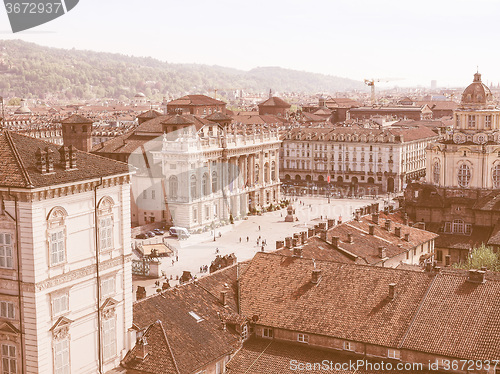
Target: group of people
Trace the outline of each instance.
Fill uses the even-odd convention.
[[[208,272],[209,267],[207,266],[209,265],[202,265],[204,266],[200,266],[200,273],[204,273]]]

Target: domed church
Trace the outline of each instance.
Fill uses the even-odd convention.
[[[490,90],[481,80],[481,74],[475,73],[473,82],[463,91],[460,107],[454,113],[454,130],[447,134],[443,140],[434,144],[427,150],[426,164],[427,174],[427,182],[440,187],[456,187],[468,189],[500,189],[500,109],[493,104],[493,96]]]

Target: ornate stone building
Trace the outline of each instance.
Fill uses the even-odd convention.
[[[77,150],[73,147],[61,147],[36,139],[4,130],[0,135],[0,279],[0,365],[2,373],[41,373],[45,374],[105,372],[117,366],[135,340],[132,330],[132,296],[130,228],[130,177],[127,165]]]

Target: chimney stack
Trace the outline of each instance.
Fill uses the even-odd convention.
[[[353,235],[350,233],[348,233],[347,236],[347,242],[349,243],[353,243]]]
[[[319,238],[324,241],[328,240],[327,239],[327,234],[325,230],[320,230],[319,233]]]
[[[399,238],[401,238],[401,227],[399,226],[397,227],[395,227],[395,235]]]
[[[396,295],[395,288],[396,284],[395,283],[391,283],[390,285],[389,283],[389,297],[390,299],[394,299]]]
[[[313,228],[309,228],[307,232],[307,237],[311,237],[315,235],[314,229]]]
[[[374,235],[375,225],[369,225],[369,235]]]
[[[70,167],[72,169],[76,169],[77,165],[76,160],[77,147],[76,149],[73,145],[70,145],[69,148]]]
[[[382,246],[380,246],[378,247],[379,257],[383,259],[384,258],[386,257],[386,248]]]
[[[334,236],[331,238],[333,247],[338,248],[339,246],[339,238],[338,236]]]
[[[285,247],[288,248],[292,248],[292,237],[285,237]]]
[[[224,307],[227,306],[227,292],[228,291],[224,290],[220,292],[220,301],[221,303]]]
[[[472,283],[484,283],[485,281],[485,275],[486,271],[481,270],[471,269],[468,274],[468,281]]]
[[[59,148],[60,159],[61,167],[65,170],[71,169],[70,168],[70,163],[69,148],[65,146],[63,146]]]
[[[276,241],[276,248],[277,250],[283,248],[284,246],[284,241]]]
[[[308,232],[306,231],[302,231],[300,234],[301,238],[301,242],[304,244],[306,243],[308,236]]]
[[[47,157],[46,155],[47,165],[47,173],[53,173],[54,171],[54,152],[48,147],[46,147],[45,150]]]
[[[390,219],[386,219],[385,224],[385,229],[390,232],[392,228],[392,221]]]
[[[409,233],[405,233],[405,239],[408,243],[410,240],[410,234]]]
[[[334,224],[335,220],[333,219],[328,219],[327,223],[328,227],[328,229],[330,229],[334,227]]]
[[[43,174],[47,174],[47,156],[46,152],[38,148],[35,153],[36,163],[37,170]]]
[[[312,276],[311,283],[316,284],[318,284],[321,278],[321,270],[319,269],[313,269],[312,274]]]
[[[145,337],[144,336],[140,338],[139,339],[136,344],[135,357],[136,359],[141,360],[141,361],[145,359],[149,352],[149,349],[147,341]]]
[[[136,296],[136,300],[140,300],[146,297],[146,291],[144,286],[139,286],[137,287]]]
[[[298,239],[296,238],[292,238],[292,246],[293,248],[297,246],[298,244],[299,246]]]
[[[372,216],[372,222],[376,225],[380,224],[379,223],[379,214],[377,213],[373,213]]]

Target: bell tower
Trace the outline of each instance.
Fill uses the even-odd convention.
[[[92,127],[93,121],[87,118],[77,114],[74,114],[69,117],[61,121],[63,137],[63,142],[64,146],[68,147],[72,146],[78,149],[85,152],[90,152],[92,148]]]

